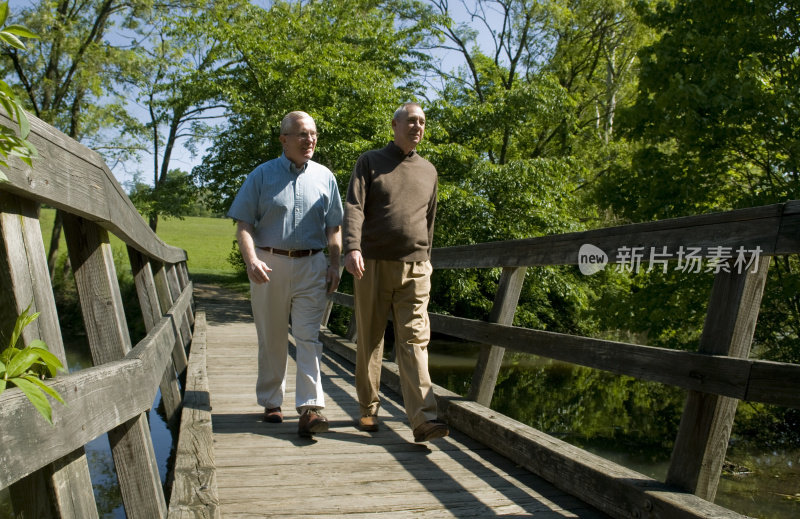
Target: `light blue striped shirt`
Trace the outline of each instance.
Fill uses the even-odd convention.
[[[341,226],[343,216],[343,209],[335,177],[327,167],[310,160],[300,170],[284,155],[257,166],[248,176],[236,196],[227,214],[230,218],[252,224],[255,229],[254,240],[256,247],[270,247],[287,250],[298,249],[324,249],[327,245],[326,228]]]

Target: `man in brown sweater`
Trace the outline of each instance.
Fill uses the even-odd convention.
[[[437,419],[437,408],[429,373],[427,348],[430,337],[430,323],[427,311],[432,268],[430,260],[437,195],[437,173],[434,166],[414,152],[424,135],[425,115],[418,103],[405,103],[395,113],[392,122],[394,140],[384,148],[367,152],[359,157],[350,181],[345,204],[344,237],[345,267],[355,278],[354,286],[357,342],[356,385],[361,414],[359,425],[362,430],[377,431],[379,426],[377,417],[384,331],[390,309],[394,320],[395,342],[405,408],[417,443],[449,435],[448,427]]]

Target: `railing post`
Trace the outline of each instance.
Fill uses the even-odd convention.
[[[158,322],[164,316],[160,306],[149,259],[132,247],[128,247],[128,254],[146,329],[148,333]],[[180,390],[173,361],[170,359],[167,363],[160,385],[161,395],[167,422],[171,427],[179,425],[181,401]]]
[[[167,269],[167,277],[173,302],[181,295],[181,288],[176,265],[172,264]],[[191,334],[192,334],[190,326],[191,318],[191,310],[187,308],[185,319],[181,319],[180,322],[181,334],[183,338],[183,347],[187,348],[191,341]]]
[[[67,362],[57,315],[38,216],[38,204],[17,198],[7,193],[0,192],[0,325],[3,331],[9,330],[18,315],[31,303],[31,311],[40,313],[40,317],[23,331],[23,341],[26,345],[35,339],[41,339],[48,345],[48,349],[67,367]],[[12,503],[17,517],[98,517],[85,450],[81,447],[69,455],[20,480],[10,487]],[[0,351],[7,345],[1,344]]]
[[[170,308],[177,297],[177,294],[173,297],[167,277],[167,272],[163,263],[157,263],[154,265],[151,261],[151,268],[156,267],[153,273],[157,296],[160,305],[162,309],[162,314]],[[172,353],[173,362],[179,379],[183,380],[188,364],[188,360],[183,340],[181,336],[181,329],[176,329],[176,341]]]
[[[505,348],[492,345],[485,345],[481,347],[477,364],[473,376],[468,398],[488,407],[490,406],[494,390],[504,354]],[[527,269],[526,267],[504,267],[501,276],[489,320],[495,323],[506,325],[512,324]]]
[[[738,402],[738,399],[693,391],[689,391],[677,435],[666,480],[667,484],[681,488],[709,501],[714,501]],[[769,257],[761,258],[756,272],[734,272],[732,264],[729,272],[720,271],[715,278],[708,307],[708,311],[698,351],[707,354],[746,358],[749,354],[769,265]]]
[[[176,271],[178,276],[179,284],[181,291],[190,285],[190,280],[186,261],[182,261],[176,265]],[[195,311],[193,296],[192,301],[187,312],[187,316],[190,329],[193,329],[195,317],[194,313]]]
[[[96,224],[73,215],[65,214],[64,229],[91,352],[95,366],[122,358],[131,350],[131,343],[121,298],[112,252],[107,231]],[[108,431],[108,436],[127,516],[132,519],[140,518],[155,519],[167,517],[166,502],[156,462],[146,412]]]

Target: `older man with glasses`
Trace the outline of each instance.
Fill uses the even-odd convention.
[[[298,435],[305,437],[328,430],[328,422],[321,411],[325,406],[320,367],[322,348],[318,335],[326,303],[326,293],[335,291],[339,283],[339,265],[343,209],[335,177],[328,168],[311,160],[317,143],[317,132],[314,120],[306,112],[294,111],[282,119],[280,137],[284,154],[256,167],[246,178],[227,215],[237,222],[237,240],[250,280],[252,309],[258,338],[258,376],[256,386],[257,403],[264,408],[264,420],[273,423],[283,422],[281,407],[285,392],[288,357],[288,330],[290,321],[296,343],[297,369],[295,407],[299,414]],[[327,245],[329,260],[321,253]]]

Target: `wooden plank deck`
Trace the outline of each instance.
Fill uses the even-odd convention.
[[[322,517],[344,515],[351,517],[526,517],[569,517],[592,518],[606,517],[581,501],[558,490],[544,480],[455,430],[450,437],[425,444],[415,444],[398,394],[383,388],[382,427],[378,433],[364,433],[355,426],[358,410],[354,386],[354,367],[347,361],[328,351],[323,360],[323,384],[326,394],[326,414],[331,424],[330,431],[307,440],[297,435],[297,416],[292,407],[294,400],[294,362],[291,358],[282,425],[262,422],[263,409],[255,402],[256,340],[248,299],[210,286],[195,285],[195,299],[207,317],[207,370],[212,409],[213,440],[221,517]]]

